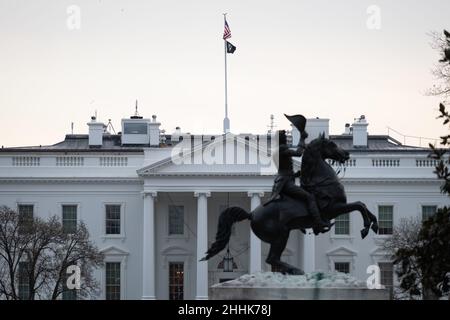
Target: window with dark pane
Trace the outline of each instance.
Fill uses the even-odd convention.
[[[106,300],[120,300],[120,294],[121,288],[120,284],[121,280],[121,266],[120,262],[108,262],[105,264],[106,274]]]
[[[348,262],[335,262],[334,267],[335,267],[335,271],[343,273],[350,273],[350,263]]]
[[[69,280],[69,276],[72,274],[67,274],[65,271],[62,277],[62,285],[63,289],[62,296],[61,295],[62,300],[77,300],[77,293],[76,289],[70,289],[69,290],[67,281]]]
[[[380,269],[380,281],[382,285],[386,286],[386,287],[390,292],[392,297],[393,291],[393,287],[394,275],[393,264],[388,262],[384,262],[382,263],[378,263],[378,265]]]
[[[70,234],[75,233],[77,228],[77,205],[63,205],[62,208],[62,221],[63,231]]]
[[[437,210],[437,206],[435,205],[426,205],[422,206],[422,220],[426,220],[435,214]]]
[[[106,234],[110,234],[112,235],[117,234],[121,234],[121,205],[106,205]]]
[[[169,265],[169,300],[184,300],[184,262],[170,262]]]
[[[26,233],[30,228],[33,221],[34,211],[34,205],[20,205],[18,206],[19,220],[19,233]]]
[[[169,208],[169,235],[183,235],[184,233],[184,206],[170,205]]]
[[[29,263],[27,262],[19,262],[18,279],[18,295],[19,299],[24,300],[28,300],[29,298],[30,291],[29,282]]]
[[[338,235],[349,235],[350,233],[350,217],[348,213],[347,213],[335,218],[335,234]]]
[[[393,206],[391,205],[383,205],[378,207],[379,219],[378,218],[379,228],[379,234],[382,235],[391,235],[393,230]]]

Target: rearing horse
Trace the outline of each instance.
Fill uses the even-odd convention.
[[[313,227],[313,220],[307,209],[307,205],[302,201],[283,195],[282,198],[271,202],[266,205],[260,205],[250,213],[239,207],[231,207],[226,209],[220,214],[216,239],[202,260],[207,260],[214,256],[225,248],[229,241],[231,234],[232,225],[236,222],[247,219],[251,221],[251,228],[255,235],[263,241],[270,244],[270,250],[266,262],[272,266],[278,268],[282,273],[293,274],[304,274],[303,270],[281,261],[281,256],[286,246],[290,231],[296,229],[302,230]],[[371,213],[365,204],[359,201],[348,203],[343,185],[339,180],[335,171],[325,160],[330,159],[342,163],[349,159],[349,154],[323,135],[321,135],[307,146],[303,154],[301,169],[301,186],[314,195],[322,218],[331,220],[343,214],[358,210],[362,217],[364,227],[361,231],[361,237],[366,238],[370,228],[376,233],[378,232],[378,224],[376,216]]]

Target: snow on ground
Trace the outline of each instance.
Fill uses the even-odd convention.
[[[259,272],[257,273],[244,275],[236,279],[222,283],[220,286],[226,286],[239,287],[243,286],[248,287],[267,287],[302,288],[352,288],[367,288],[366,283],[355,278],[347,274],[336,272],[332,273],[314,272],[308,273],[304,275],[286,275],[276,272]]]

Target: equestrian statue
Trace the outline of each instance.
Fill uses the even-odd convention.
[[[229,241],[233,224],[246,219],[250,220],[250,226],[255,235],[263,241],[270,244],[270,250],[265,262],[285,274],[304,274],[303,270],[281,261],[281,256],[286,246],[290,232],[296,229],[305,233],[305,229],[312,228],[315,235],[330,231],[333,224],[329,222],[340,215],[355,211],[359,211],[362,217],[364,227],[361,231],[361,237],[365,238],[371,229],[377,234],[378,224],[376,216],[370,212],[366,205],[359,201],[348,203],[344,188],[335,171],[327,161],[329,159],[339,163],[345,163],[349,158],[349,153],[341,148],[322,134],[308,144],[304,143],[309,134],[305,131],[306,119],[303,115],[286,116],[300,133],[299,142],[295,149],[288,148],[285,130],[278,131],[278,149],[274,153],[274,161],[278,168],[271,195],[267,202],[260,205],[250,213],[239,207],[229,207],[220,214],[215,242],[211,245],[202,261],[207,260],[219,253],[225,248]],[[292,157],[302,157],[301,170],[294,173]],[[294,183],[296,177],[300,177],[300,186]]]

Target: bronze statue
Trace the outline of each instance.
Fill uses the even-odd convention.
[[[292,157],[301,157],[306,146],[305,141],[309,134],[305,131],[306,119],[304,116],[300,115],[289,116],[285,115],[300,132],[300,139],[296,150],[291,150],[287,144],[286,132],[283,130],[278,132],[278,138],[279,150],[273,159],[278,160],[278,173],[273,184],[272,194],[268,201],[264,205],[268,204],[274,200],[281,199],[284,194],[292,198],[302,200],[306,202],[310,213],[314,223],[313,228],[315,234],[328,231],[331,227],[330,221],[326,222],[322,220],[314,196],[303,188],[295,184],[295,178],[301,176],[301,171],[294,173],[293,168]],[[289,219],[290,218],[285,216],[283,220]]]
[[[268,202],[259,206],[250,213],[239,207],[231,207],[226,209],[220,214],[216,236],[216,240],[211,246],[202,260],[207,260],[214,256],[224,249],[228,243],[231,235],[232,224],[247,219],[251,221],[251,228],[257,237],[270,244],[270,250],[266,262],[283,273],[292,274],[303,274],[304,272],[300,269],[281,261],[281,255],[286,246],[290,231],[297,229],[315,228],[315,233],[329,231],[328,225],[325,221],[329,221],[343,214],[358,210],[362,217],[364,227],[361,231],[361,237],[366,238],[370,228],[376,233],[378,232],[378,224],[377,219],[368,209],[365,204],[359,201],[348,203],[343,185],[339,180],[335,171],[325,160],[330,159],[342,163],[349,159],[349,154],[323,135],[304,146],[306,136],[300,114],[296,119],[291,120],[303,136],[296,151],[285,151],[286,146],[280,143],[280,153],[284,151],[287,157],[280,157],[279,167],[284,166],[285,170],[280,171],[275,181],[273,194]],[[300,173],[293,174],[291,156],[303,155]],[[300,176],[302,191],[292,188],[294,176]],[[314,213],[310,214],[310,208],[316,204],[323,223],[319,223]],[[287,178],[281,176],[286,172]],[[311,194],[314,199],[309,196],[304,194]],[[288,163],[281,164],[281,160]]]

